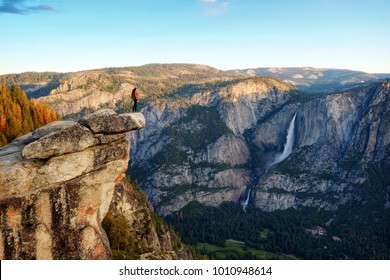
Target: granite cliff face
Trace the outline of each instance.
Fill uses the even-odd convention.
[[[122,259],[122,258],[139,259],[163,260],[182,259],[188,260],[193,258],[192,254],[187,247],[182,244],[177,234],[169,228],[155,212],[146,195],[138,190],[134,184],[130,184],[128,180],[124,178],[117,183],[115,189],[113,197],[108,214],[103,222],[103,226],[108,234],[109,238],[115,239],[118,234],[127,237],[126,251],[116,251],[115,247],[112,248],[115,258]],[[124,221],[128,225],[121,232],[115,225],[115,221]]]
[[[80,85],[73,79],[67,80],[57,88],[51,91],[51,94],[40,98],[43,102],[52,105],[55,110],[62,115],[74,115],[79,116],[81,111],[92,112],[102,108],[116,108],[116,104],[122,101],[130,101],[129,92],[131,92],[134,87],[132,84],[126,83],[121,84],[116,92],[110,92],[99,87],[94,83],[90,85],[87,89],[83,88],[84,84],[88,83],[88,77],[82,76],[81,82],[79,80]]]
[[[249,144],[246,138],[245,132],[255,127],[262,120],[269,117],[276,110],[280,110],[287,103],[294,88],[279,81],[271,78],[253,78],[236,81],[221,87],[195,93],[189,95],[185,98],[179,97],[169,104],[158,101],[148,104],[142,111],[148,121],[148,127],[142,131],[133,139],[134,143],[131,153],[131,169],[130,176],[139,179],[140,187],[145,190],[159,213],[165,215],[180,209],[191,201],[195,200],[208,205],[217,206],[224,201],[231,201],[238,202],[245,194],[247,186],[252,184],[253,177],[251,165],[252,157]]]
[[[253,197],[255,205],[267,211],[303,206],[309,206],[333,210],[351,200],[360,201],[362,192],[367,192],[367,184],[371,184],[377,179],[386,188],[387,181],[386,177],[390,169],[390,124],[389,120],[390,112],[390,82],[381,82],[372,85],[318,98],[302,104],[297,104],[294,109],[297,113],[294,144],[294,151],[284,162],[274,167],[257,182]],[[280,111],[265,125],[259,126],[255,132],[254,143],[258,148],[271,147],[275,142],[273,137],[261,137],[263,129],[276,131],[279,126],[277,119],[282,119],[284,113],[286,119],[291,118],[292,112],[286,112]]]
[[[253,189],[248,203],[267,211],[305,206],[334,210],[348,202],[361,200],[364,187],[372,178],[371,169],[379,164],[383,170],[388,170],[389,152],[388,118],[389,112],[389,83],[385,81],[371,84],[335,94],[309,94],[297,91],[287,85],[272,79],[254,78],[240,81],[209,91],[198,92],[176,100],[173,105],[156,102],[148,105],[143,110],[150,126],[138,134],[131,151],[131,176],[139,179],[141,188],[145,189],[159,213],[165,215],[178,210],[193,200],[215,207],[224,201],[243,202],[249,189]],[[282,153],[286,140],[287,131],[294,114],[296,114],[292,154],[280,163],[274,164],[277,157]]]
[[[0,76],[0,83],[2,80],[6,83],[14,82],[21,84],[24,89],[28,92],[29,96],[40,97],[40,100],[48,104],[63,116],[80,117],[87,113],[106,108],[119,110],[129,106],[131,102],[130,93],[135,86],[139,86],[139,92],[142,99],[147,99],[151,100],[155,99],[159,96],[174,91],[188,83],[198,83],[211,82],[215,80],[226,81],[246,76],[242,74],[234,74],[223,71],[207,66],[202,65],[180,64],[152,64],[136,67],[132,67],[114,68],[84,71],[73,73],[48,73],[46,76],[42,74],[30,79],[35,82],[27,83],[28,77],[22,74],[15,77],[12,75]]]
[[[124,175],[127,169],[130,145],[125,133],[145,127],[145,119],[141,113],[119,115],[110,110],[103,110],[86,116],[78,122],[63,121],[51,123],[29,134],[15,140],[0,151],[0,259],[111,259],[110,246],[105,233],[102,229],[101,223],[109,208],[113,197],[115,185]]]

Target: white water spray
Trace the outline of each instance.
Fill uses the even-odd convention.
[[[246,213],[246,209],[249,203],[250,194],[251,190],[249,190],[247,196],[246,200],[242,203],[243,209]]]
[[[291,121],[289,127],[287,131],[286,144],[285,142],[284,148],[282,154],[278,155],[275,159],[272,165],[278,164],[279,163],[286,159],[292,152],[293,147],[294,143],[295,125],[296,114],[295,112],[294,116]]]
[[[286,142],[282,153],[276,156],[276,157],[272,163],[267,169],[263,175],[267,174],[268,172],[272,166],[281,162],[287,158],[292,152],[294,143],[295,133],[295,126],[296,112],[290,122],[287,132],[286,141]],[[241,203],[242,206],[244,211],[246,212],[246,209],[249,203],[251,188],[248,192],[247,197],[245,201]]]

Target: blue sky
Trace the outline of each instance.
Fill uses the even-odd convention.
[[[29,0],[0,0],[0,74],[30,71],[56,71],[65,72],[109,67],[142,65],[149,63],[196,63],[209,65],[223,70],[240,68],[308,66],[360,70],[372,73],[390,73],[390,0],[226,0]]]

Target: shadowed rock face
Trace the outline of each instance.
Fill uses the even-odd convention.
[[[129,250],[132,254],[134,259],[166,260],[179,259],[185,259],[183,260],[193,259],[192,254],[188,248],[180,242],[180,240],[176,233],[171,230],[155,213],[151,204],[147,199],[146,194],[140,192],[130,185],[128,179],[124,178],[116,185],[112,202],[107,217],[113,216],[125,220],[127,224],[125,236],[126,234],[131,242]],[[109,236],[111,231],[105,227]]]
[[[85,117],[79,123],[69,122],[57,122],[46,126],[34,132],[17,139],[7,146],[0,150],[0,259],[111,259],[110,247],[105,233],[100,226],[109,208],[113,196],[115,184],[123,177],[127,167],[130,144],[124,133],[142,128],[146,125],[143,115],[139,113],[119,115],[112,111],[103,110]]]
[[[225,201],[242,202],[247,198],[248,188],[253,189],[250,194],[249,205],[268,211],[304,207],[313,207],[334,211],[341,205],[361,200],[363,185],[370,180],[370,169],[378,165],[388,174],[390,155],[390,114],[389,81],[383,81],[332,94],[313,94],[292,91],[291,87],[273,79],[259,78],[232,83],[209,92],[197,92],[189,95],[188,99],[178,99],[168,103],[160,102],[150,103],[142,109],[148,122],[148,127],[137,134],[131,149],[131,178],[140,180],[140,188],[146,191],[150,200],[160,215],[167,215],[179,210],[190,202],[195,201],[211,206],[217,206]],[[295,114],[292,153],[277,165],[275,159],[283,153],[290,124]]]
[[[361,201],[361,189],[364,184],[371,181],[370,168],[381,166],[379,176],[389,174],[390,150],[390,83],[386,81],[368,86],[322,97],[299,105],[297,112],[295,141],[293,154],[278,166],[271,170],[257,182],[257,187],[252,196],[255,206],[266,211],[281,210],[303,206],[315,207],[328,210],[336,210],[339,206],[351,201]],[[289,119],[294,112],[283,110],[278,113],[267,123],[257,128],[254,143],[260,147],[274,144],[274,137],[262,136],[261,131],[265,134],[269,131],[277,131],[279,126],[278,119]]]
[[[167,215],[180,209],[193,200],[211,206],[217,206],[226,201],[239,202],[245,195],[247,186],[251,184],[253,179],[253,173],[251,169],[252,161],[257,160],[253,157],[250,140],[245,132],[252,130],[275,110],[283,110],[290,98],[294,88],[277,80],[270,78],[254,78],[239,81],[207,91],[189,94],[187,99],[178,99],[171,102],[153,102],[141,109],[148,121],[148,126],[134,137],[131,152],[131,177],[138,179],[141,188],[146,191],[157,212],[161,215]],[[285,140],[284,130],[286,119],[288,127],[288,120],[283,117],[279,122],[283,128],[275,130],[275,147]],[[294,115],[293,107],[288,112]]]

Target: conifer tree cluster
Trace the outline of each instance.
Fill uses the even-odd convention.
[[[60,119],[60,116],[50,107],[46,104],[34,101],[33,99],[28,99],[25,92],[18,86],[13,85],[9,90],[4,83],[0,87],[0,147],[6,145],[14,139],[30,132],[50,122],[55,121]]]

